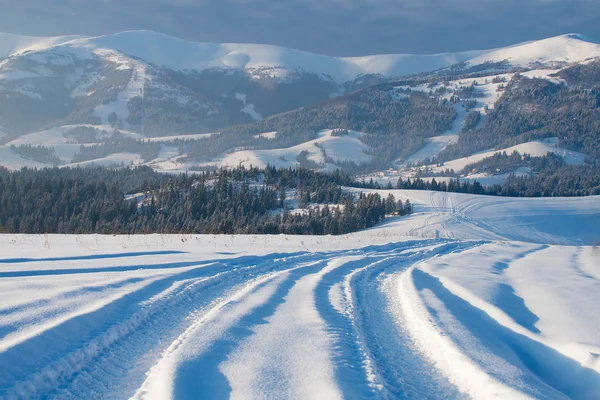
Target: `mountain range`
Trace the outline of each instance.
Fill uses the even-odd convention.
[[[344,58],[332,57],[267,45],[195,43],[149,31],[130,31],[101,37],[78,37],[74,36],[39,38],[0,34],[0,124],[9,135],[16,136],[61,125],[86,123],[107,125],[109,114],[123,128],[154,136],[178,133],[195,133],[210,132],[228,125],[248,122],[340,95],[396,77],[442,71],[462,72],[494,67],[498,69],[525,68],[533,66],[559,66],[600,56],[600,45],[580,35],[571,34],[502,49],[431,55],[407,55],[399,54]],[[141,121],[142,110],[146,110],[145,123]]]
[[[201,43],[190,42],[151,31],[129,31],[100,37],[65,36],[45,39],[0,33],[0,144],[0,159],[5,166],[79,165],[84,162],[105,165],[146,163],[159,170],[177,171],[242,164],[290,166],[300,165],[318,169],[342,168],[355,173],[444,162],[538,140],[555,143],[556,152],[572,151],[594,160],[596,152],[595,111],[581,121],[590,121],[580,142],[564,121],[575,117],[577,101],[591,103],[600,80],[597,72],[600,44],[580,34],[569,34],[497,49],[428,55],[387,54],[358,57],[332,57],[268,45]],[[536,120],[549,112],[548,105],[567,99],[576,100],[563,104],[541,122]],[[528,122],[507,130],[513,119]],[[43,146],[48,149],[26,150],[23,146]]]

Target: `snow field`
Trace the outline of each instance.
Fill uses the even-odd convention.
[[[142,95],[145,83],[149,78],[146,73],[146,65],[142,62],[133,59],[128,57],[124,57],[116,53],[104,51],[99,51],[99,54],[111,61],[119,63],[126,69],[132,69],[132,75],[129,82],[124,89],[120,91],[115,101],[105,104],[101,104],[96,107],[94,111],[95,115],[101,118],[101,123],[108,124],[108,118],[111,113],[115,113],[123,123],[126,129],[129,125],[127,121],[129,113],[127,104],[131,98]]]
[[[600,315],[597,310],[600,277],[598,249],[592,246],[597,238],[599,197],[568,199],[517,199],[417,191],[391,191],[397,198],[410,199],[416,209],[412,216],[391,219],[375,228],[343,236],[181,235],[113,236],[91,235],[0,235],[0,289],[4,295],[0,310],[0,398],[198,398],[432,398],[595,398],[600,388]]]
[[[406,326],[412,332],[413,337],[436,362],[443,366],[448,363],[447,352],[432,351],[432,343],[439,345],[443,343],[458,346],[459,358],[469,357],[465,368],[455,368],[454,362],[447,372],[477,398],[487,398],[492,392],[489,383],[481,387],[472,387],[479,380],[474,377],[482,372],[504,387],[508,385],[534,398],[572,398],[591,399],[596,397],[600,389],[600,376],[595,362],[599,340],[597,329],[599,314],[588,309],[597,300],[596,291],[600,281],[580,273],[581,263],[576,255],[581,252],[581,248],[531,245],[522,243],[494,243],[484,245],[461,254],[448,254],[428,260],[401,274],[400,285],[395,288],[407,315],[411,316]],[[422,329],[424,321],[419,322],[420,315],[432,320],[443,335],[433,335],[435,329]],[[505,394],[500,397],[518,398],[516,394]]]
[[[108,49],[139,58],[156,65],[178,70],[202,70],[210,68],[241,68],[253,72],[266,73],[273,77],[285,77],[289,71],[300,70],[317,73],[325,79],[332,79],[339,83],[350,81],[362,74],[381,74],[389,76],[398,76],[429,71],[446,67],[485,53],[485,51],[473,51],[428,55],[376,55],[361,57],[332,57],[269,45],[224,43],[201,43],[191,42],[150,31],[128,31],[109,35],[89,38],[77,37],[37,38],[6,34],[0,34],[0,58],[21,54],[27,51],[62,50],[68,52],[87,54]]]

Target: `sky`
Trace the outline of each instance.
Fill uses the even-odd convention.
[[[95,36],[127,30],[148,29],[195,41],[236,42],[271,44],[336,56],[347,56],[388,53],[435,53],[477,49],[486,49],[573,32],[581,33],[600,40],[600,8],[597,0],[0,0],[0,31],[39,36],[78,34]]]

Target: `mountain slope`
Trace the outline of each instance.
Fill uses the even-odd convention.
[[[0,33],[0,59],[20,54],[31,51],[41,51],[59,45],[66,43],[73,40],[83,38],[83,36],[72,35],[68,36],[46,37],[35,37],[4,33]]]
[[[600,56],[600,44],[597,42],[581,34],[572,33],[546,39],[519,44],[487,52],[471,59],[465,63],[465,67],[473,67],[478,65],[503,63],[505,68],[528,68],[544,66],[549,67],[563,67],[571,63],[580,63]]]
[[[308,166],[337,165],[352,173],[408,167],[405,161],[427,163],[427,158],[448,161],[494,148],[501,149],[532,141],[558,138],[559,147],[598,158],[595,124],[598,62],[590,59],[600,54],[600,45],[578,34],[565,35],[495,50],[433,55],[381,55],[345,58],[328,57],[274,46],[246,44],[194,43],[149,31],[132,31],[92,38],[68,37],[46,39],[0,35],[0,44],[7,58],[0,61],[0,126],[2,143],[9,145],[44,145],[52,147],[62,163],[103,161],[116,152],[141,155],[141,160],[153,166],[169,165],[169,170],[192,169],[243,161],[254,163],[256,154],[268,154],[279,165],[298,165],[298,156]],[[339,157],[340,163],[325,162],[324,152],[311,144],[320,131],[342,128],[367,134],[355,139],[369,153],[354,159]],[[196,141],[166,140],[163,145],[137,144],[131,138],[161,137],[189,135]],[[388,76],[435,69],[439,70],[402,77],[400,82]],[[308,160],[294,152],[306,145],[309,150]],[[76,149],[82,143],[89,147],[94,143],[108,143],[103,147]],[[513,96],[516,80],[522,88]],[[33,155],[33,150],[20,148],[16,150]]]
[[[127,31],[110,35],[95,37],[74,37],[34,38],[5,34],[0,34],[0,57],[16,56],[27,51],[43,51],[59,46],[74,52],[83,49],[95,54],[108,49],[141,59],[155,65],[175,70],[193,70],[200,71],[213,68],[257,70],[255,69],[273,69],[272,76],[283,76],[287,71],[301,70],[329,77],[339,83],[351,81],[361,74],[380,74],[388,76],[398,76],[434,70],[467,60],[485,52],[475,51],[429,55],[412,55],[404,54],[376,55],[361,57],[334,57],[269,45],[225,43],[204,43],[187,41],[152,31]]]

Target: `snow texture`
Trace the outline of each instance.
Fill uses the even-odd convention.
[[[367,398],[494,398],[595,399],[600,391],[600,315],[596,306],[600,300],[600,253],[597,247],[600,197],[565,199],[517,199],[419,191],[391,191],[398,198],[409,198],[416,208],[413,216],[393,218],[374,228],[344,236],[188,235],[103,236],[99,235],[0,235],[0,292],[0,398],[124,398],[147,399],[194,398],[287,398],[312,399]]]

